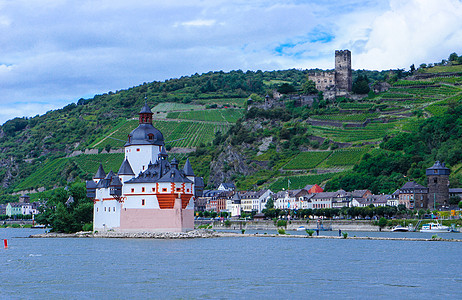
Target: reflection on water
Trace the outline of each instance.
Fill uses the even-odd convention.
[[[28,229],[0,229],[0,239],[9,238],[9,249],[0,249],[1,291],[3,299],[20,298],[48,299],[53,298],[79,299],[98,298],[233,298],[342,298],[405,298],[442,297],[461,298],[462,294],[460,287],[462,276],[459,265],[462,243],[440,242],[377,241],[373,240],[262,238],[255,237],[176,240],[67,238],[63,239],[40,239],[14,238],[39,232]],[[349,232],[349,236],[382,236],[431,237],[419,233]],[[321,232],[325,235],[338,235],[338,232]],[[303,232],[287,231],[291,234],[307,234]],[[455,238],[461,238],[462,234],[450,234]]]

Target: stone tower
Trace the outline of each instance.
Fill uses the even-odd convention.
[[[450,169],[446,167],[444,163],[441,164],[439,161],[436,161],[434,165],[426,170],[428,193],[428,208],[435,208],[441,205],[448,205],[449,201],[449,181]]]
[[[351,52],[348,50],[335,50],[335,83],[337,90],[350,92],[352,89],[352,80],[351,57]]]

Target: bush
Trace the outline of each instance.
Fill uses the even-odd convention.
[[[93,224],[91,223],[87,223],[83,225],[82,230],[85,231],[92,231],[93,229]]]
[[[278,230],[278,234],[282,235],[286,234],[285,230],[283,228],[279,228]]]
[[[344,239],[346,239],[348,237],[348,233],[347,232],[343,232],[345,233],[342,233]]]
[[[308,229],[307,228],[306,233],[310,236],[312,236],[314,234],[314,230]]]
[[[378,222],[378,226],[381,228],[384,228],[386,225],[387,227],[388,221],[386,218],[382,217],[381,217]]]
[[[287,221],[285,220],[278,220],[277,223],[277,227],[286,227],[287,225]]]

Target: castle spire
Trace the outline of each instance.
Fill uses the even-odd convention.
[[[146,97],[145,99],[145,103],[140,112],[139,113],[139,124],[152,124],[152,117],[153,113],[152,113],[151,109],[147,103]]]

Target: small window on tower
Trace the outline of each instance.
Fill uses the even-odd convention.
[[[148,133],[148,138],[149,140],[153,140],[154,138],[154,136],[151,132],[149,135]]]
[[[155,188],[152,188],[152,192],[155,192]]]
[[[434,178],[434,183],[437,183],[437,178]]]
[[[142,206],[146,205],[145,204],[145,199],[142,199],[141,202]]]
[[[137,148],[136,151],[139,152],[140,150],[140,148]]]
[[[167,192],[167,188],[162,188],[162,192]]]
[[[142,192],[145,192],[145,187],[142,187]]]
[[[176,191],[179,192],[181,191],[181,188],[176,188]]]
[[[135,189],[133,188],[131,188],[131,193],[134,193]]]

